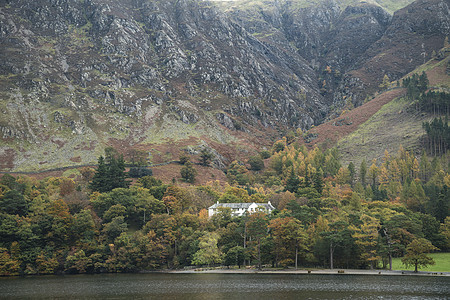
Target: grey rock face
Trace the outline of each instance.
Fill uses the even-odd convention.
[[[338,108],[350,96],[356,105],[364,99],[368,89],[387,72],[392,80],[409,71],[434,50],[439,48],[450,29],[448,0],[421,0],[391,16],[380,8],[369,4],[341,7],[341,1],[327,0],[308,7],[298,6],[296,1],[262,1],[263,5],[247,9],[231,9],[223,12],[210,2],[197,0],[86,0],[82,1],[62,0],[6,0],[0,2],[0,97],[0,129],[4,138],[43,141],[60,130],[71,136],[92,134],[92,138],[108,140],[111,133],[139,141],[148,139],[148,129],[158,133],[157,125],[164,129],[165,115],[170,115],[185,125],[220,124],[229,129],[246,131],[253,126],[271,127],[276,129],[297,128],[306,129],[321,122],[330,112],[331,104]],[[393,54],[400,55],[398,69],[384,65],[377,69],[372,61],[396,45],[407,32],[404,51]],[[355,70],[368,76],[354,76]],[[408,43],[415,45],[413,50],[406,49]],[[422,18],[419,11],[426,12]]]

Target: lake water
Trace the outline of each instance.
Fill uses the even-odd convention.
[[[0,299],[164,299],[276,299],[450,299],[450,277],[394,276],[334,275],[319,275],[307,274],[297,275],[249,274],[158,274],[110,274],[88,275],[54,276],[40,276],[20,278],[0,278]]]

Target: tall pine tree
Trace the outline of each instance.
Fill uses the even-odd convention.
[[[98,162],[98,167],[91,183],[90,187],[93,191],[97,191],[102,193],[110,191],[116,188],[128,188],[130,183],[126,180],[127,176],[125,170],[125,163],[123,157],[123,155],[119,155],[115,149],[111,148],[105,149],[106,155],[106,159],[102,156],[99,157]]]

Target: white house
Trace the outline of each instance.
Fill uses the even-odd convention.
[[[271,205],[270,201],[267,203],[220,203],[218,202],[208,208],[208,213],[210,217],[217,213],[219,208],[230,208],[233,216],[242,216],[246,213],[250,214],[257,211],[262,211],[268,213],[270,213],[276,208]]]

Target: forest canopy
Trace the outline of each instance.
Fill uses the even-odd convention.
[[[449,155],[430,158],[424,152],[419,158],[402,148],[392,154],[386,151],[382,160],[363,161],[358,168],[352,163],[342,167],[337,149],[305,148],[284,138],[274,144],[272,151],[258,158],[250,157],[248,164],[233,161],[227,171],[228,183],[216,181],[200,185],[173,182],[169,185],[149,175],[129,182],[122,155],[109,148],[105,159],[101,156],[96,170],[83,168],[75,178],[51,177],[41,180],[25,176],[3,175],[0,180],[0,270],[1,275],[72,273],[119,272],[173,268],[195,265],[244,265],[286,267],[388,268],[392,257],[405,257],[418,239],[429,242],[429,249],[446,251],[450,250],[450,194]],[[207,208],[215,202],[249,202],[264,203],[270,201],[277,209],[270,214],[261,212],[234,217],[229,209],[223,209],[212,217],[208,216]]]

